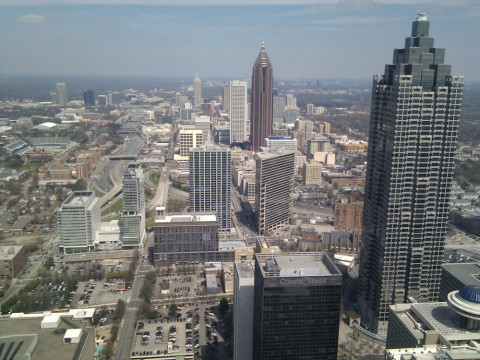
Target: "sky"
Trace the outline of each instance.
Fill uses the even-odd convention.
[[[0,0],[0,74],[41,75],[107,75],[193,77],[197,71],[201,78],[248,79],[263,39],[277,79],[371,79],[374,74],[383,73],[385,64],[392,62],[393,48],[402,48],[418,12],[426,12],[430,25],[430,36],[435,37],[435,46],[446,48],[446,63],[452,65],[452,74],[464,75],[467,81],[480,81],[480,45],[480,0],[474,0],[242,0]]]

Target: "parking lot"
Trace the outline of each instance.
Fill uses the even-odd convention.
[[[223,325],[219,320],[214,307],[210,304],[198,304],[197,308],[188,306],[184,308],[180,307],[178,313],[180,317],[175,316],[171,317],[166,315],[168,310],[167,306],[163,306],[157,310],[161,314],[158,319],[141,321],[137,323],[136,335],[132,349],[132,357],[140,357],[152,355],[158,355],[174,353],[183,354],[194,354],[197,356],[205,356],[207,351],[216,351],[217,347],[221,347],[223,340],[222,333]]]

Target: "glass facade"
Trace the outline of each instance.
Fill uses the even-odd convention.
[[[257,360],[308,359],[336,360],[337,356],[341,295],[341,276],[337,269],[312,278],[321,279],[316,285],[307,285],[309,277],[270,276],[260,269],[261,265],[257,260],[255,266],[254,307],[253,359]],[[307,257],[318,253],[302,253]],[[330,261],[324,257],[321,261]]]
[[[450,65],[443,65],[444,49],[433,48],[433,38],[428,37],[429,23],[422,14],[413,24],[412,35],[405,40],[406,48],[394,50],[394,64],[386,65],[385,75],[375,75],[373,85],[364,208],[362,243],[359,279],[359,299],[362,321],[373,332],[384,333],[388,325],[389,304],[406,303],[412,298],[419,302],[438,301],[444,245],[448,219],[450,191],[455,163],[454,158],[456,148],[463,87],[463,77],[450,75]]]

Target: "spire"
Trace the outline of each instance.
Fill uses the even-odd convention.
[[[270,62],[267,54],[264,40],[262,38],[262,43],[260,52],[255,64],[255,66],[267,67],[271,67],[271,63]]]

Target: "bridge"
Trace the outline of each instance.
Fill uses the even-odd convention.
[[[110,158],[108,159],[113,160],[136,160],[137,158],[137,156],[135,155],[112,155],[108,157]]]

